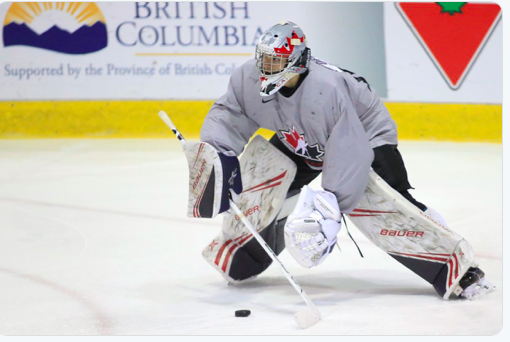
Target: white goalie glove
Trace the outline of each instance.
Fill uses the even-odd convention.
[[[337,235],[341,227],[341,213],[339,209],[337,200],[335,195],[329,192],[323,191],[315,191],[308,186],[304,186],[301,191],[296,207],[288,218],[284,230],[284,235],[286,247],[290,253],[302,267],[309,268],[319,265],[332,251],[334,246],[337,241]]]

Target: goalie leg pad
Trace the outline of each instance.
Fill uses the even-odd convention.
[[[296,167],[294,163],[264,138],[257,136],[248,145],[240,158],[243,186],[244,190],[235,201],[244,215],[267,242],[277,255],[284,248],[283,233],[278,229],[279,225],[274,222],[280,222],[279,214],[286,201],[287,192],[295,177]],[[203,254],[204,258],[229,281],[234,283],[261,273],[271,264],[271,259],[258,244],[244,224],[234,213],[228,213],[224,217],[221,235],[223,242],[212,248],[205,248]]]
[[[271,265],[272,260],[263,249],[256,240],[249,236],[243,236],[232,239],[226,237],[224,233],[220,233],[202,252],[203,257],[228,281],[235,284],[258,275],[267,269]],[[283,229],[287,218],[273,221],[270,225],[259,232],[261,236],[271,249],[278,255],[284,250],[285,244],[284,245]]]
[[[255,239],[252,239],[242,247],[238,249],[237,253],[233,257],[232,263],[229,272],[229,277],[237,281],[241,281],[258,275],[267,269],[272,264],[272,260]],[[285,247],[283,233],[284,220],[279,221],[275,221],[269,226],[259,233],[261,236],[271,249],[278,255],[283,251]]]
[[[369,183],[362,198],[355,209],[349,214],[349,218],[361,231],[368,238],[375,244],[405,266],[434,286],[439,295],[446,299],[450,296],[463,276],[470,267],[477,267],[472,248],[461,236],[450,229],[445,223],[441,216],[431,208],[424,212],[410,202],[390,186],[372,170]]]

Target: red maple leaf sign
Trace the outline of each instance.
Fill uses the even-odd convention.
[[[442,3],[401,2],[395,4],[398,10],[450,87],[454,90],[458,89],[496,26],[501,16],[501,9],[498,4],[484,3]]]

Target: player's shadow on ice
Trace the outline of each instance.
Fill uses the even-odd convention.
[[[392,279],[386,274],[378,280],[374,280],[380,271],[369,272],[372,279],[354,277],[343,274],[337,274],[333,276],[329,273],[322,273],[310,275],[302,275],[295,277],[300,285],[316,305],[329,306],[348,301],[384,296],[427,296],[439,298],[432,286],[419,279],[415,281],[407,281],[398,274]],[[216,288],[215,295],[209,298],[209,302],[236,303],[241,295],[246,300],[251,300],[270,292],[286,298],[295,298],[296,302],[302,301],[290,283],[283,277],[262,276],[237,284],[232,284],[228,286],[224,281],[219,288],[217,283],[208,283]]]

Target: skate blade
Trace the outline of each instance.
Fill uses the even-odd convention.
[[[481,281],[476,284],[474,284],[467,288],[466,289],[460,296],[469,300],[474,300],[484,296],[491,292],[495,291],[496,287],[491,283],[487,281],[483,278]]]

